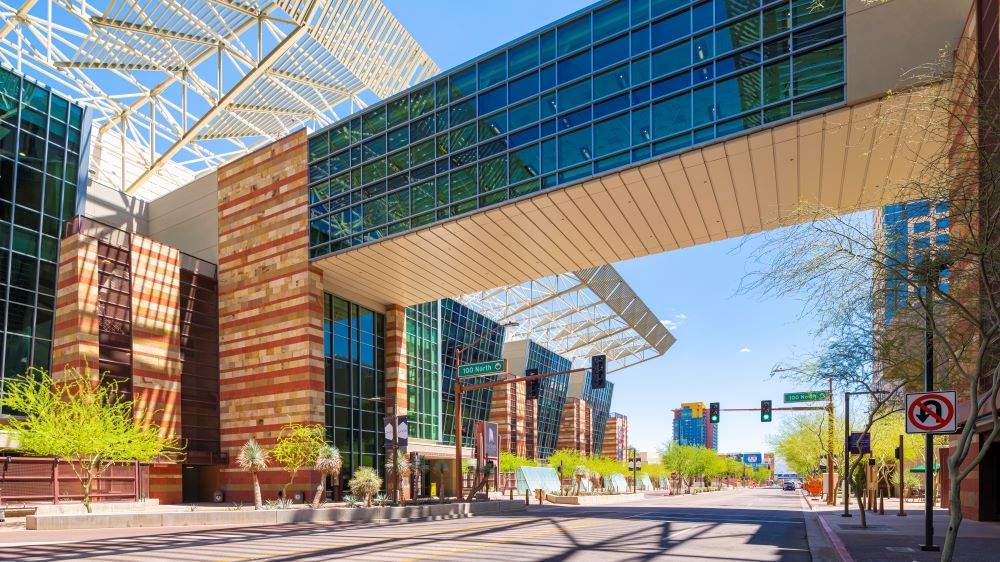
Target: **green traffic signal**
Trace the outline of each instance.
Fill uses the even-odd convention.
[[[714,402],[710,404],[710,423],[718,423],[720,418],[720,403]]]
[[[770,422],[772,416],[771,412],[772,400],[762,400],[761,403],[760,413],[761,415],[761,422]]]

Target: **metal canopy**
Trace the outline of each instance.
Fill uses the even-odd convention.
[[[0,0],[0,61],[94,108],[96,137],[91,167],[93,179],[150,201],[192,180],[197,174],[305,126],[322,127],[367,104],[362,98],[385,97],[438,73],[438,67],[379,0],[50,0],[8,4]]]
[[[609,373],[663,355],[676,339],[629,286],[612,265],[604,265],[466,295],[456,300],[498,322],[517,322],[518,326],[507,329],[507,341],[529,338],[574,362],[577,367],[585,366],[589,357],[599,354],[607,355]]]

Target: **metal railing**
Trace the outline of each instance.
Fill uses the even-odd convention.
[[[0,458],[0,506],[53,503],[80,501],[83,497],[83,489],[72,468],[67,461],[49,457],[24,457],[6,456]],[[132,462],[114,464],[93,481],[90,495],[92,501],[138,501],[147,497],[149,488],[149,465]]]

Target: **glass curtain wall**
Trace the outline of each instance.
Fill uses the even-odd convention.
[[[614,390],[614,383],[607,381],[604,389],[591,389],[591,372],[587,370],[582,395],[582,399],[592,406],[592,428],[593,454],[600,455],[602,451],[605,431],[610,411],[610,407]]]
[[[547,459],[554,451],[557,443],[562,415],[568,393],[570,374],[564,374],[546,378],[541,380],[539,397],[537,401],[536,425],[537,455],[539,459]],[[561,356],[534,342],[529,340],[526,364],[526,369],[537,369],[542,374],[568,370],[572,367],[570,360]]]
[[[310,255],[318,257],[525,195],[583,179],[844,101],[844,0],[608,0],[555,23],[372,107],[310,137]]]
[[[410,437],[440,441],[440,427],[439,422],[441,401],[439,347],[439,301],[406,307],[407,392],[408,396],[407,415]]]
[[[445,299],[441,302],[441,339],[442,343],[441,364],[443,385],[442,394],[442,410],[443,442],[450,444],[455,444],[454,421],[454,384],[456,376],[455,359],[458,348],[466,346],[499,326],[496,322],[450,299]],[[462,412],[463,422],[463,446],[473,446],[473,430],[475,421],[488,421],[493,389],[487,388],[463,394]],[[473,346],[464,351],[461,359],[464,364],[495,360],[502,358],[505,329],[499,328]],[[490,380],[486,378],[473,378],[464,382],[471,384]]]
[[[79,179],[86,169],[81,163],[89,129],[83,109],[49,90],[0,67],[0,330],[0,355],[3,379],[23,375],[29,365],[48,369],[50,365],[58,257],[63,222],[78,214],[78,186],[86,185]]]
[[[339,448],[343,456],[342,483],[347,483],[357,466],[374,466],[384,477],[384,458],[382,425],[385,408],[381,400],[385,395],[384,315],[373,311],[330,294],[325,294],[324,320],[326,426],[329,439]]]

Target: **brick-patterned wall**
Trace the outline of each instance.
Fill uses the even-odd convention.
[[[526,384],[522,382],[498,386],[493,389],[489,421],[497,424],[501,450],[523,457],[527,456],[527,437],[525,424],[526,406]]]
[[[388,406],[395,403],[396,410],[395,415],[403,415],[407,412],[408,398],[407,390],[408,382],[406,337],[406,310],[404,306],[393,305],[386,307],[385,320],[385,354],[386,358],[385,381],[387,414],[392,414]]]
[[[218,172],[219,222],[219,269],[220,387],[222,450],[230,455],[230,465],[223,470],[222,481],[228,500],[247,501],[252,499],[250,478],[234,464],[239,448],[249,437],[257,437],[265,446],[272,445],[280,427],[289,422],[324,423],[323,291],[321,274],[308,260],[307,187],[307,135],[300,131],[222,167]],[[276,466],[261,475],[264,496],[273,498],[288,476]],[[298,475],[296,488],[308,489],[318,483],[318,475],[306,470]]]
[[[179,319],[180,251],[165,245],[139,236],[132,236],[131,258],[132,268],[132,377],[137,416],[160,425],[162,435],[181,436],[180,377],[180,324]],[[150,496],[166,503],[179,503],[182,499],[181,466],[174,464],[157,464],[150,468]]]
[[[621,454],[625,455],[629,445],[628,438],[628,422],[627,417],[618,417],[610,416],[606,426],[602,450],[602,456],[608,458],[617,459],[619,448],[623,453]]]
[[[561,419],[557,444],[557,449],[573,450],[579,452],[585,456],[590,456],[592,449],[592,406],[585,401],[578,398],[568,398],[564,406],[563,414]]]
[[[74,233],[61,241],[56,304],[52,365],[52,376],[57,380],[66,376],[66,367],[75,367],[82,372],[88,361],[96,377],[99,355],[99,328],[97,315],[98,293],[97,240]]]

